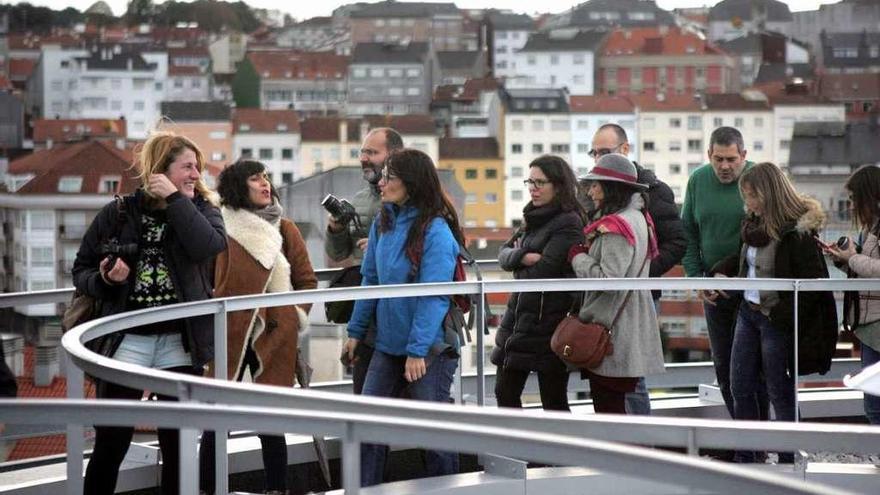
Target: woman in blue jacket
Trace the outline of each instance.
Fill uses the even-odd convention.
[[[444,282],[452,281],[456,260],[463,237],[455,209],[442,189],[434,163],[425,153],[412,149],[403,149],[388,158],[379,184],[383,209],[372,225],[362,267],[363,285]],[[356,301],[349,325],[345,350],[352,360],[355,356],[355,350],[375,315],[377,333],[374,353],[365,378],[363,395],[396,398],[405,387],[411,399],[448,403],[453,378],[458,362],[458,345],[444,341],[443,321],[450,304],[450,296],[421,296]],[[384,445],[363,444],[361,456],[361,478],[363,487],[381,483],[386,453]],[[458,471],[458,458],[456,453],[428,451],[426,459],[428,476],[451,474]]]

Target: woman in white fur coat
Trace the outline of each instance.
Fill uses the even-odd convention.
[[[257,161],[239,160],[220,173],[218,189],[221,197],[222,212],[228,235],[228,249],[216,257],[214,297],[223,297],[282,292],[317,288],[317,280],[301,233],[292,221],[282,217],[283,212],[263,164]],[[264,308],[229,313],[227,323],[227,359],[228,379],[289,387],[295,384],[298,334],[307,324],[308,305]],[[262,447],[267,493],[286,493],[287,451],[283,436],[259,435]],[[201,483],[204,492],[213,493],[213,455],[203,455]],[[213,451],[213,435],[205,435],[209,450]]]

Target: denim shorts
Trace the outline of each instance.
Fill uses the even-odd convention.
[[[132,334],[126,334],[112,358],[127,363],[134,364],[149,368],[160,369],[166,369],[185,366],[193,366],[189,353],[184,350],[181,333],[176,332],[146,335]]]

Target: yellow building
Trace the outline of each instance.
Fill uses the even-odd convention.
[[[466,194],[466,198],[462,220],[465,227],[499,227],[504,225],[504,163],[499,154],[498,144],[495,138],[441,138],[439,144],[439,154],[438,169],[453,170],[456,179]]]

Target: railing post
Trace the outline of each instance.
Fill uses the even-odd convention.
[[[66,466],[67,474],[66,486],[68,495],[82,495],[83,491],[84,439],[84,425],[76,424],[68,424],[66,430],[67,460]],[[66,377],[67,399],[83,399],[84,373],[74,363],[71,355],[67,354]]]
[[[485,283],[480,280],[476,310],[477,312],[475,325],[476,339],[477,396],[477,405],[481,406],[485,405],[485,361],[484,356],[485,352],[484,343],[484,329],[486,328],[485,287]]]
[[[360,460],[360,442],[356,435],[354,422],[348,421],[346,424],[346,430],[342,440],[343,444],[341,469],[342,473],[342,487],[346,495],[358,495],[361,483]]]
[[[214,316],[214,374],[216,380],[227,380],[228,376],[227,363],[227,320],[228,304],[224,299],[221,303],[219,310]],[[228,491],[228,431],[224,429],[214,431],[215,459],[215,493],[226,495]]]
[[[198,473],[198,429],[182,428],[179,432],[179,493],[183,495],[188,493],[194,495],[198,493],[199,478]],[[216,492],[225,495],[229,490],[221,492]]]
[[[690,456],[699,456],[699,451],[697,441],[697,432],[695,428],[688,428],[687,445],[687,454]]]
[[[799,294],[800,280],[795,280],[794,283],[794,342],[794,369],[793,373],[794,399],[794,419],[795,423],[799,423],[799,392],[798,388],[799,382],[799,334],[798,330],[799,326]]]

